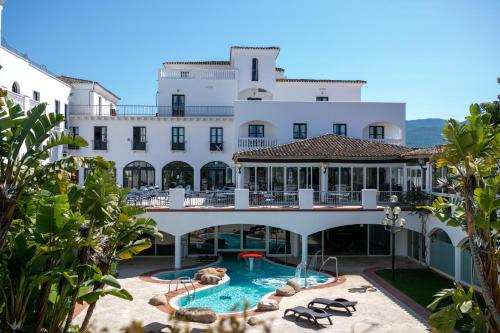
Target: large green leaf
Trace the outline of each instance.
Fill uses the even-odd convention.
[[[127,245],[120,249],[117,253],[117,257],[121,259],[130,259],[135,255],[150,247],[151,247],[152,243],[150,239],[149,238],[145,238],[136,241],[131,244]]]

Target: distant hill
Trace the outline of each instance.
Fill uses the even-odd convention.
[[[443,143],[443,141],[441,137],[442,129],[445,124],[446,120],[442,119],[434,118],[428,118],[428,119],[406,120],[406,145],[412,147],[427,147],[432,146]]]

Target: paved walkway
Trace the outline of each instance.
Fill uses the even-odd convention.
[[[280,303],[280,310],[261,314],[257,318],[265,320],[271,324],[272,332],[286,333],[312,331],[353,333],[370,332],[399,332],[410,333],[427,331],[427,327],[420,317],[381,290],[375,292],[357,293],[349,293],[349,289],[371,284],[362,276],[356,273],[346,276],[348,281],[339,285],[321,289],[304,290],[292,297],[282,299]],[[133,320],[139,320],[146,328],[146,332],[170,332],[167,326],[170,322],[168,315],[152,306],[148,305],[148,301],[152,296],[166,292],[167,285],[147,282],[138,278],[138,274],[163,267],[167,268],[173,265],[172,259],[151,259],[139,258],[119,265],[120,283],[135,297],[131,302],[108,296],[99,301],[91,321],[93,332],[106,328],[111,332],[119,332],[121,328],[127,325]],[[292,317],[282,318],[284,309],[299,305],[306,305],[313,297],[342,297],[358,301],[358,311],[351,317],[336,315],[333,319],[334,326],[327,324],[318,329],[303,321],[295,322]],[[381,262],[370,258],[371,264],[377,266],[385,266],[384,258]],[[81,323],[85,313],[85,309],[75,319],[75,323]],[[190,323],[190,328],[207,328],[207,325]],[[261,328],[249,328],[248,332],[262,332]]]

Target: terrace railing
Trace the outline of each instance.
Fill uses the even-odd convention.
[[[238,148],[242,150],[261,148],[270,147],[277,145],[277,138],[275,137],[253,138],[255,137],[239,137],[238,140]]]
[[[127,204],[140,207],[163,207],[165,208],[170,206],[170,200],[169,191],[161,191],[154,189],[134,190],[129,193],[127,197]]]
[[[137,105],[70,105],[69,110],[70,115],[106,116],[144,116],[167,117],[197,117],[208,116],[229,117],[234,115],[234,111],[233,106],[176,106],[173,108],[169,106]]]
[[[389,203],[391,198],[391,196],[395,195],[400,199],[403,192],[399,191],[378,191],[377,200],[378,203]]]
[[[199,192],[187,192],[185,195],[185,207],[227,207],[234,206],[234,202],[235,198],[234,191],[201,191]]]
[[[313,196],[313,201],[314,205],[321,206],[330,206],[353,205],[361,205],[362,199],[362,191],[314,191]]]
[[[159,74],[160,78],[165,79],[190,79],[213,80],[236,80],[236,70],[226,69],[186,69],[178,70],[161,68]]]
[[[294,207],[299,205],[299,196],[298,191],[254,191],[249,193],[249,206],[252,207],[282,206],[283,207]]]

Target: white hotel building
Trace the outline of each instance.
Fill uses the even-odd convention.
[[[445,225],[430,216],[424,226],[419,216],[403,210],[401,214],[407,221],[403,231],[396,234],[394,247],[381,222],[384,215],[382,209],[391,194],[401,195],[416,188],[429,193],[443,191],[435,186],[437,175],[428,161],[433,149],[417,150],[405,147],[405,104],[362,101],[362,89],[366,82],[361,80],[321,80],[288,78],[276,62],[280,49],[276,47],[230,47],[229,59],[220,61],[164,62],[158,72],[157,105],[120,105],[118,96],[98,82],[53,74],[3,42],[0,52],[0,87],[8,91],[8,97],[26,110],[41,102],[48,103],[47,112],[64,112],[66,119],[62,129],[82,136],[90,145],[84,148],[67,147],[53,153],[53,160],[67,155],[100,156],[115,163],[117,183],[136,189],[130,199],[131,203],[148,206],[147,214],[156,220],[165,238],[147,251],[144,255],[175,256],[175,268],[180,268],[184,257],[247,250],[264,250],[267,256],[299,256],[304,261],[319,250],[326,256],[385,256],[393,253],[414,259],[456,280],[468,283],[474,279],[464,232]],[[81,170],[75,180],[82,184],[87,171]]]

